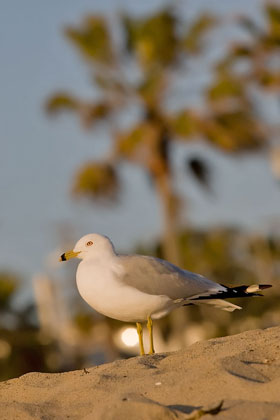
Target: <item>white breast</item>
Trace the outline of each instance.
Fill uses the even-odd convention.
[[[143,293],[134,288],[127,286],[120,281],[115,273],[115,267],[110,266],[107,262],[106,266],[99,264],[94,264],[90,261],[82,261],[79,266],[77,272],[77,286],[80,294],[87,303],[98,312],[109,317],[123,321],[130,322],[142,322],[147,320],[148,316],[152,316],[152,318],[158,318],[163,316],[170,311],[174,303],[166,296],[156,296]]]

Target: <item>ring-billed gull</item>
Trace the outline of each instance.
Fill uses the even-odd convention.
[[[77,270],[76,279],[79,292],[83,298],[90,306],[103,315],[126,322],[136,322],[141,355],[145,354],[143,345],[142,322],[147,322],[150,340],[150,354],[155,352],[153,342],[153,325],[152,320],[161,318],[174,309],[181,306],[193,304],[199,305],[206,304],[229,312],[242,308],[223,300],[227,298],[260,296],[259,291],[272,285],[261,285],[241,286],[230,288],[212,281],[199,274],[184,270],[164,260],[154,257],[138,255],[121,255],[117,254],[112,243],[108,237],[97,234],[88,234],[80,239],[76,244],[73,250],[62,254],[60,260],[65,261],[75,257],[82,259]]]

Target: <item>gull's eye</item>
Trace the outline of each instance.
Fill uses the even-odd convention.
[[[92,241],[88,241],[86,244],[86,246],[90,246],[94,244],[93,243]]]

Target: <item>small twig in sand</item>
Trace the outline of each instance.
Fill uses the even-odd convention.
[[[223,403],[223,400],[219,402],[219,403],[212,407],[204,409],[205,408],[202,408],[195,410],[191,413],[184,417],[185,420],[195,420],[199,419],[204,415],[208,414],[215,415],[219,413],[221,411]]]

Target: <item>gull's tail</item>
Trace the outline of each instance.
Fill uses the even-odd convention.
[[[194,300],[200,300],[219,299],[238,298],[242,297],[259,296],[263,296],[260,292],[261,290],[266,289],[272,287],[272,285],[264,284],[262,285],[252,285],[248,286],[244,285],[232,288],[222,285],[223,286],[225,290],[221,290],[217,292],[212,294],[210,292],[208,295],[204,294],[200,296],[198,295],[192,298],[189,299]]]
[[[233,311],[236,309],[242,309],[241,307],[233,304],[223,300],[230,298],[236,298],[258,296],[263,296],[260,291],[271,287],[273,285],[263,284],[261,285],[254,285],[248,286],[244,285],[232,288],[221,285],[226,289],[215,293],[206,295],[206,294],[200,295],[202,296],[197,295],[192,298],[188,298],[188,301],[194,304],[198,305],[205,304],[210,305],[223,310],[229,311]]]

